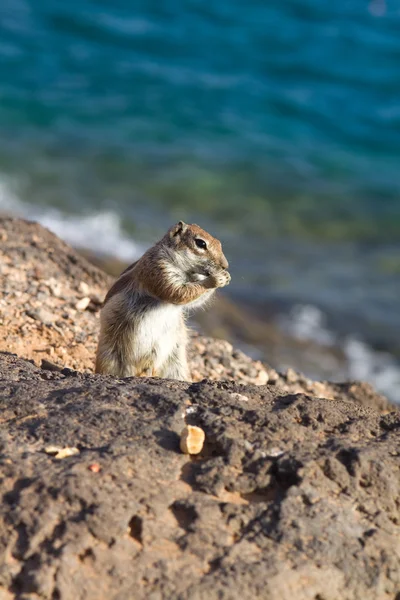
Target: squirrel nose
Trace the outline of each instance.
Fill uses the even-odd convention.
[[[226,256],[222,256],[221,261],[221,265],[223,269],[227,269],[229,268],[229,264],[226,258],[224,257]]]

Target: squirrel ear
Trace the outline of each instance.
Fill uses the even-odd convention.
[[[182,221],[180,221],[170,229],[170,236],[171,238],[183,233],[187,230],[188,226],[187,224]]]

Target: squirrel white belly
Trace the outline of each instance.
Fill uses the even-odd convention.
[[[120,377],[137,376],[154,376],[173,379],[191,380],[187,360],[187,341],[188,337],[185,317],[189,310],[199,306],[208,300],[218,287],[226,286],[230,283],[229,265],[222,251],[221,243],[196,225],[188,225],[180,221],[136,262],[126,269],[108,292],[101,313],[100,335],[96,359],[96,372]]]

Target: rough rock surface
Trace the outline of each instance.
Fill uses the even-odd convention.
[[[111,277],[91,264],[53,234],[38,224],[22,220],[3,217],[0,221],[0,350],[13,352],[24,358],[31,359],[38,365],[48,361],[62,367],[66,366],[81,371],[92,371],[99,327],[98,318],[102,300],[112,281]],[[239,383],[264,384],[268,382],[290,393],[303,393],[327,398],[344,399],[350,395],[358,402],[384,411],[391,409],[388,401],[377,393],[367,384],[354,383],[341,385],[313,381],[290,369],[285,374],[279,374],[269,366],[253,360],[224,340],[216,340],[193,333],[189,350],[193,381],[199,381],[205,378],[213,380],[228,379]],[[223,301],[217,311],[238,312],[231,302]],[[258,330],[261,325],[257,324],[253,327]],[[260,329],[260,334],[264,335],[264,330]]]
[[[119,379],[75,371],[90,370],[97,336],[99,306],[110,279],[47,231],[34,223],[0,218],[0,464],[0,600],[200,600],[206,599],[336,600],[400,600],[400,411],[390,411],[389,403],[364,383],[333,384],[314,382],[290,370],[283,375],[235,350],[229,343],[193,335],[190,351],[193,377],[224,380],[187,383],[156,379]],[[201,454],[193,458],[179,452],[180,434],[186,424],[202,427],[207,438]],[[5,349],[32,360],[26,361]]]
[[[35,365],[5,353],[0,355],[0,470],[0,598],[26,600],[234,599],[309,600],[394,600],[400,598],[400,412],[383,415],[350,401],[327,400],[284,394],[272,386],[242,386],[229,382],[180,383],[154,379],[117,379],[65,370],[59,373],[42,370]],[[202,427],[207,441],[201,454],[193,459],[179,452],[179,435],[185,423]],[[80,454],[59,460],[44,450],[50,446],[78,448]]]

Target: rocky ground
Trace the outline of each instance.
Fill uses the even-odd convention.
[[[152,380],[120,380],[65,370],[61,373],[47,372],[14,356],[4,354],[0,356],[1,439],[0,598],[66,600],[189,599],[354,600],[396,599],[400,593],[399,450],[400,413],[383,415],[349,401],[326,400],[282,393],[275,387],[206,382],[191,384]],[[207,444],[199,458],[191,458],[179,452],[179,435],[185,422],[204,428]],[[45,450],[52,446],[77,448],[79,454],[59,460]]]
[[[34,361],[37,365],[53,363],[61,368],[65,366],[81,371],[92,371],[99,327],[99,313],[104,295],[114,279],[76,253],[72,248],[38,224],[12,218],[0,218],[0,349]],[[288,392],[311,394],[328,398],[345,398],[350,394],[352,398],[364,404],[384,409],[389,407],[387,400],[374,392],[370,385],[356,383],[341,385],[313,381],[290,369],[281,375],[269,366],[253,360],[224,340],[217,340],[200,336],[194,330],[189,348],[193,381],[199,381],[205,378],[213,380],[227,379],[242,383],[277,385]],[[236,327],[240,319],[240,311],[233,303],[220,295],[215,304],[206,311],[198,313],[201,327],[216,332],[221,325],[221,313],[235,319]],[[272,341],[275,334],[256,320],[247,324]],[[246,328],[242,316],[241,329]]]
[[[190,347],[194,384],[154,379],[118,379],[90,374],[96,341],[99,305],[110,279],[40,226],[16,220],[0,219],[0,447],[0,600],[170,600],[236,599],[307,600],[400,600],[400,413],[364,383],[335,384],[313,382],[290,370],[283,375],[249,358],[225,342],[194,336]],[[186,423],[203,428],[207,439],[201,454],[192,458],[179,451],[179,436]]]

